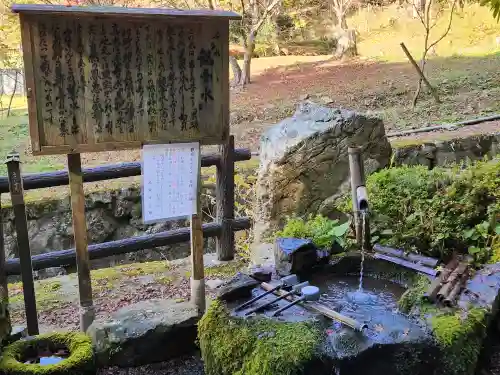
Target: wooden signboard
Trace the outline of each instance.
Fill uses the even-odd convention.
[[[144,143],[197,142],[204,144],[218,144],[227,142],[229,134],[229,92],[228,41],[229,19],[240,19],[236,13],[219,11],[185,11],[161,9],[136,9],[113,7],[72,7],[45,5],[14,5],[12,11],[20,13],[32,149],[35,155],[80,153],[142,147]]]

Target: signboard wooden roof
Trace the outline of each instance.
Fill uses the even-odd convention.
[[[71,7],[48,5],[13,5],[13,11],[20,13],[32,149],[35,155],[102,151],[140,147],[144,143],[188,142],[196,141],[205,144],[223,143],[229,135],[229,78],[228,55],[230,19],[240,19],[234,12],[201,10],[189,11],[178,10],[110,7]]]

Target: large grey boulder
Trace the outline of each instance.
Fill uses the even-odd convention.
[[[178,303],[171,300],[149,300],[125,307],[113,314],[110,320],[104,321],[95,321],[89,328],[87,332],[91,337],[94,345],[97,359],[99,366],[113,366],[128,367],[163,361],[186,354],[195,349],[196,331],[196,326],[199,317],[196,309],[192,304],[185,302]]]
[[[391,147],[386,136],[383,122],[378,118],[347,110],[324,107],[309,101],[300,104],[293,116],[268,129],[261,137],[260,164],[256,186],[255,232],[255,242],[260,243],[273,230],[281,225],[286,216],[322,213],[330,216],[329,204],[335,196],[349,187],[348,147],[353,145],[362,147],[366,173],[370,173],[388,165],[391,157]]]

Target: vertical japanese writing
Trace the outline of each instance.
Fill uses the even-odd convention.
[[[49,61],[48,51],[47,30],[47,26],[43,23],[39,23],[39,40],[40,60],[40,64],[41,78],[43,86],[43,93],[45,101],[44,112],[45,116],[43,117],[43,121],[53,125],[53,118],[52,87],[52,83],[50,78],[52,72],[51,65]]]
[[[168,42],[169,48],[169,69],[168,82],[170,98],[169,102],[170,106],[170,111],[169,122],[173,128],[175,126],[176,118],[177,97],[177,93],[175,91],[175,74],[174,57],[175,49],[174,40],[175,32],[173,27],[169,25],[167,29]]]
[[[181,105],[179,119],[181,123],[181,130],[187,130],[187,125],[188,117],[185,112],[185,92],[188,87],[188,79],[186,75],[186,56],[185,58],[186,44],[184,30],[182,26],[179,28],[178,37],[177,50],[178,54],[177,57],[179,76],[179,90]]]
[[[128,125],[128,133],[135,133],[134,121],[133,121],[135,113],[134,104],[134,93],[132,73],[131,67],[132,61],[132,32],[130,28],[126,28],[128,29],[123,30],[123,60],[125,72],[124,86],[125,92],[125,98],[126,98],[123,109],[125,116],[124,116]]]
[[[99,73],[99,51],[96,39],[96,26],[93,24],[89,24],[89,39],[90,51],[89,55],[90,71],[90,84],[92,99],[92,117],[95,122],[95,129],[96,133],[102,133],[103,129],[102,116],[103,110],[100,98],[101,89]]]
[[[220,42],[220,33],[218,32],[216,32],[211,42],[211,50],[212,54],[215,58],[219,58],[221,55],[219,48]],[[220,78],[218,75],[218,70],[216,70],[216,80],[218,83]]]
[[[112,135],[113,131],[113,126],[112,115],[113,111],[112,100],[112,91],[113,87],[109,59],[111,52],[111,42],[110,42],[105,24],[103,23],[101,27],[101,36],[99,49],[101,56],[101,77],[104,99],[104,105],[103,112],[105,116],[105,122],[104,126],[108,134]],[[101,133],[103,130],[101,127]]]
[[[147,73],[148,77],[147,86],[148,94],[147,105],[148,123],[150,134],[154,131],[156,124],[156,117],[157,113],[156,104],[156,87],[154,77],[155,63],[153,51],[154,46],[154,42],[153,37],[150,26],[146,24],[147,57]]]
[[[199,65],[201,69],[200,77],[203,86],[200,95],[201,101],[199,105],[199,109],[202,110],[207,104],[209,100],[212,101],[214,100],[212,90],[212,74],[214,62],[211,49],[201,48],[198,57]]]
[[[78,61],[77,65],[78,73],[77,97],[85,97],[85,69],[84,54],[85,52],[83,43],[83,39],[82,26],[79,22],[76,29],[77,33],[76,38],[77,36],[77,51]],[[77,135],[78,130],[72,129],[72,133]]]
[[[136,92],[139,97],[138,104],[138,108],[137,108],[139,116],[143,117],[145,112],[143,103],[144,101],[144,94],[143,79],[144,79],[142,71],[142,58],[143,60],[142,53],[141,42],[142,26],[138,26],[136,30],[136,38],[135,42],[136,56],[136,69],[137,73],[136,78]]]
[[[76,112],[79,107],[77,99],[77,85],[75,77],[75,72],[73,68],[73,31],[71,27],[66,27],[63,33],[64,43],[64,52],[65,62],[67,69],[67,77],[66,92],[67,98],[69,102],[69,107],[71,115],[71,133],[74,135],[78,134],[79,131],[77,119]]]
[[[58,110],[59,131],[61,138],[69,134],[67,126],[65,106],[65,96],[64,87],[66,78],[63,69],[61,60],[62,60],[63,47],[61,37],[61,27],[56,24],[52,30],[53,40],[53,55],[52,59],[55,63],[55,86],[57,90],[55,99],[57,104]]]
[[[166,130],[169,118],[168,120],[167,92],[167,79],[165,73],[165,59],[164,32],[162,28],[158,28],[157,33],[157,51],[158,67],[157,71],[158,92],[159,114],[159,121],[161,129]]]
[[[123,108],[125,104],[123,88],[122,83],[122,76],[123,64],[121,53],[121,49],[120,30],[117,24],[113,22],[112,26],[113,46],[113,71],[114,83],[113,88],[115,97],[114,100],[114,109],[116,116],[116,126],[120,134],[124,132],[125,117],[124,115]]]
[[[194,32],[191,27],[188,31],[188,40],[189,72],[189,89],[191,105],[190,122],[190,128],[195,129],[199,129],[198,118],[198,109],[196,105],[196,80],[194,71],[196,63],[195,62],[195,51],[194,36]]]

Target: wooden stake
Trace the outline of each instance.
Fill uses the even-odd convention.
[[[3,310],[4,311],[0,311],[0,317],[4,319],[8,319],[8,313],[9,315],[8,306],[9,299],[8,296],[8,285],[6,267],[6,261],[4,241],[3,222],[2,217],[1,198],[0,200],[0,303]]]
[[[204,256],[204,245],[201,215],[200,199],[201,181],[201,173],[199,173],[199,177],[197,183],[197,188],[196,211],[198,213],[191,216],[191,253],[192,273],[190,282],[191,284],[191,301],[197,309],[200,315],[204,314],[206,306],[205,295],[204,264],[203,254]],[[201,156],[198,167],[199,172],[201,169]]]
[[[192,265],[191,288],[191,300],[197,308],[200,315],[202,315],[205,311],[206,306],[205,297],[204,263],[203,256],[203,236],[201,219],[199,215],[192,215],[191,220],[191,259]]]
[[[436,90],[430,83],[427,79],[415,60],[403,42],[400,45],[404,52],[407,57],[419,75],[422,80],[429,89],[435,100],[437,104],[441,103],[441,101],[438,95]]]
[[[78,278],[79,285],[80,311],[80,328],[84,333],[95,319],[95,313],[93,305],[88,248],[86,219],[85,214],[85,201],[80,154],[68,154],[68,166],[72,211],[73,226],[75,243]]]
[[[216,239],[216,247],[217,259],[220,261],[226,261],[234,259],[234,250],[235,245],[234,237],[234,233],[231,227],[234,219],[234,187],[235,183],[234,178],[235,169],[234,162],[234,136],[230,136],[228,142],[220,147],[221,157],[220,163],[217,166],[216,173],[216,220],[222,227],[220,236]]]
[[[23,183],[20,168],[20,159],[18,153],[10,153],[6,161],[8,172],[9,187],[14,213],[16,236],[19,254],[21,270],[27,327],[29,335],[39,335],[36,300],[33,277],[33,273],[30,248],[24,197]]]

